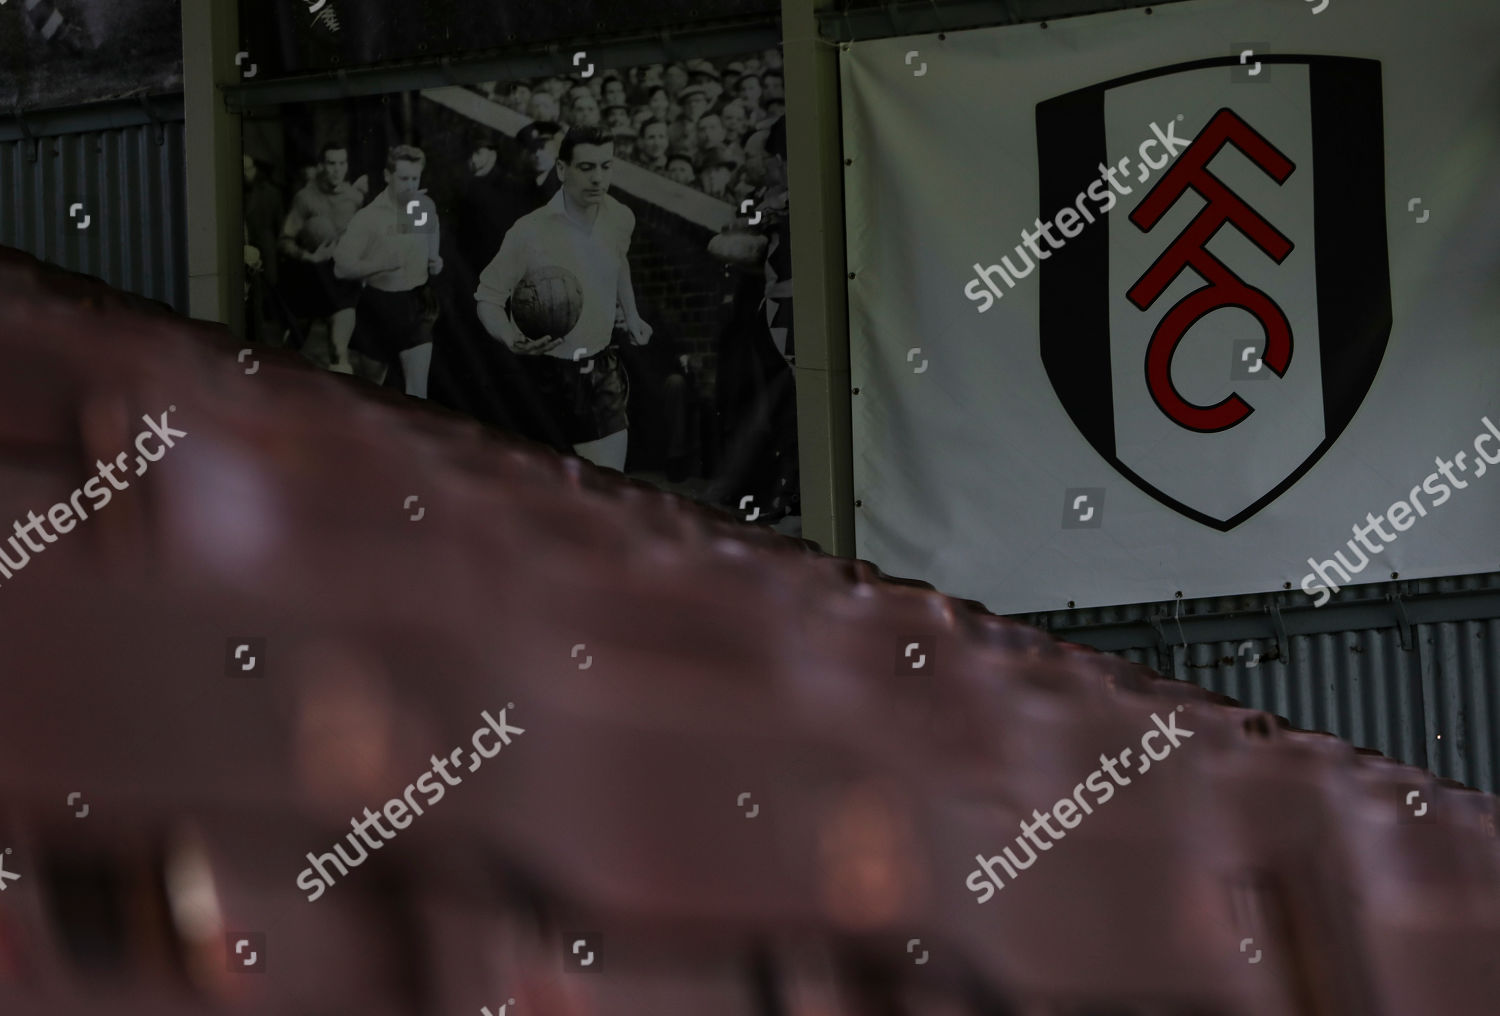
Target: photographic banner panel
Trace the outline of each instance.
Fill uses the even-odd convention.
[[[791,533],[800,533],[785,137],[779,54],[773,50],[713,62],[700,60],[591,74],[451,87],[281,108],[275,118],[245,120],[247,319],[254,341],[292,347],[321,365],[441,403],[490,424]]]
[[[1500,8],[1475,0],[1445,5],[1441,15],[1392,0],[1311,8],[1268,0],[1206,0],[1011,27],[856,43],[841,58],[848,208],[857,553],[891,574],[921,579],[1005,613],[1300,588],[1318,606],[1349,584],[1495,570],[1500,552],[1500,302],[1494,280],[1500,257],[1499,55],[1483,41],[1500,37]]]

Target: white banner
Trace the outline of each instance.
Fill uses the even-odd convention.
[[[1301,588],[1319,606],[1345,585],[1500,569],[1500,124],[1500,4],[1455,0],[1438,10],[1398,1],[1203,0],[1022,26],[857,43],[841,57],[846,169],[857,552],[892,575],[918,578],[1004,613]]]

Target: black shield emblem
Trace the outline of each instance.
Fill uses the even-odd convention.
[[[1037,112],[1041,210],[1048,215],[1073,205],[1097,218],[1040,262],[1040,353],[1051,383],[1072,421],[1098,453],[1151,497],[1204,525],[1227,532],[1265,508],[1309,470],[1346,428],[1375,380],[1390,335],[1392,319],[1386,228],[1381,68],[1377,61],[1347,58],[1262,55],[1275,87],[1250,82],[1233,56],[1182,64],[1099,84],[1040,103]],[[1107,214],[1083,197],[1109,170],[1115,203]]]

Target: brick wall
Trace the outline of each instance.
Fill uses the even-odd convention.
[[[724,325],[730,308],[725,299],[733,294],[734,280],[726,272],[725,266],[706,253],[713,232],[631,195],[621,193],[615,195],[633,211],[638,219],[630,258],[632,275],[643,314],[656,329],[665,326],[681,352],[701,356],[706,383],[712,380],[716,340]]]

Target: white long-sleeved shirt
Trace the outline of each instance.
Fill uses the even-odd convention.
[[[583,349],[583,355],[593,355],[608,346],[614,325],[618,288],[635,225],[635,214],[623,204],[605,193],[591,229],[575,221],[564,209],[564,193],[560,190],[545,206],[518,219],[503,239],[499,252],[481,274],[474,298],[503,308],[518,283],[534,268],[557,266],[570,271],[579,279],[583,293],[583,310],[576,325],[548,355],[573,360],[576,350]]]

